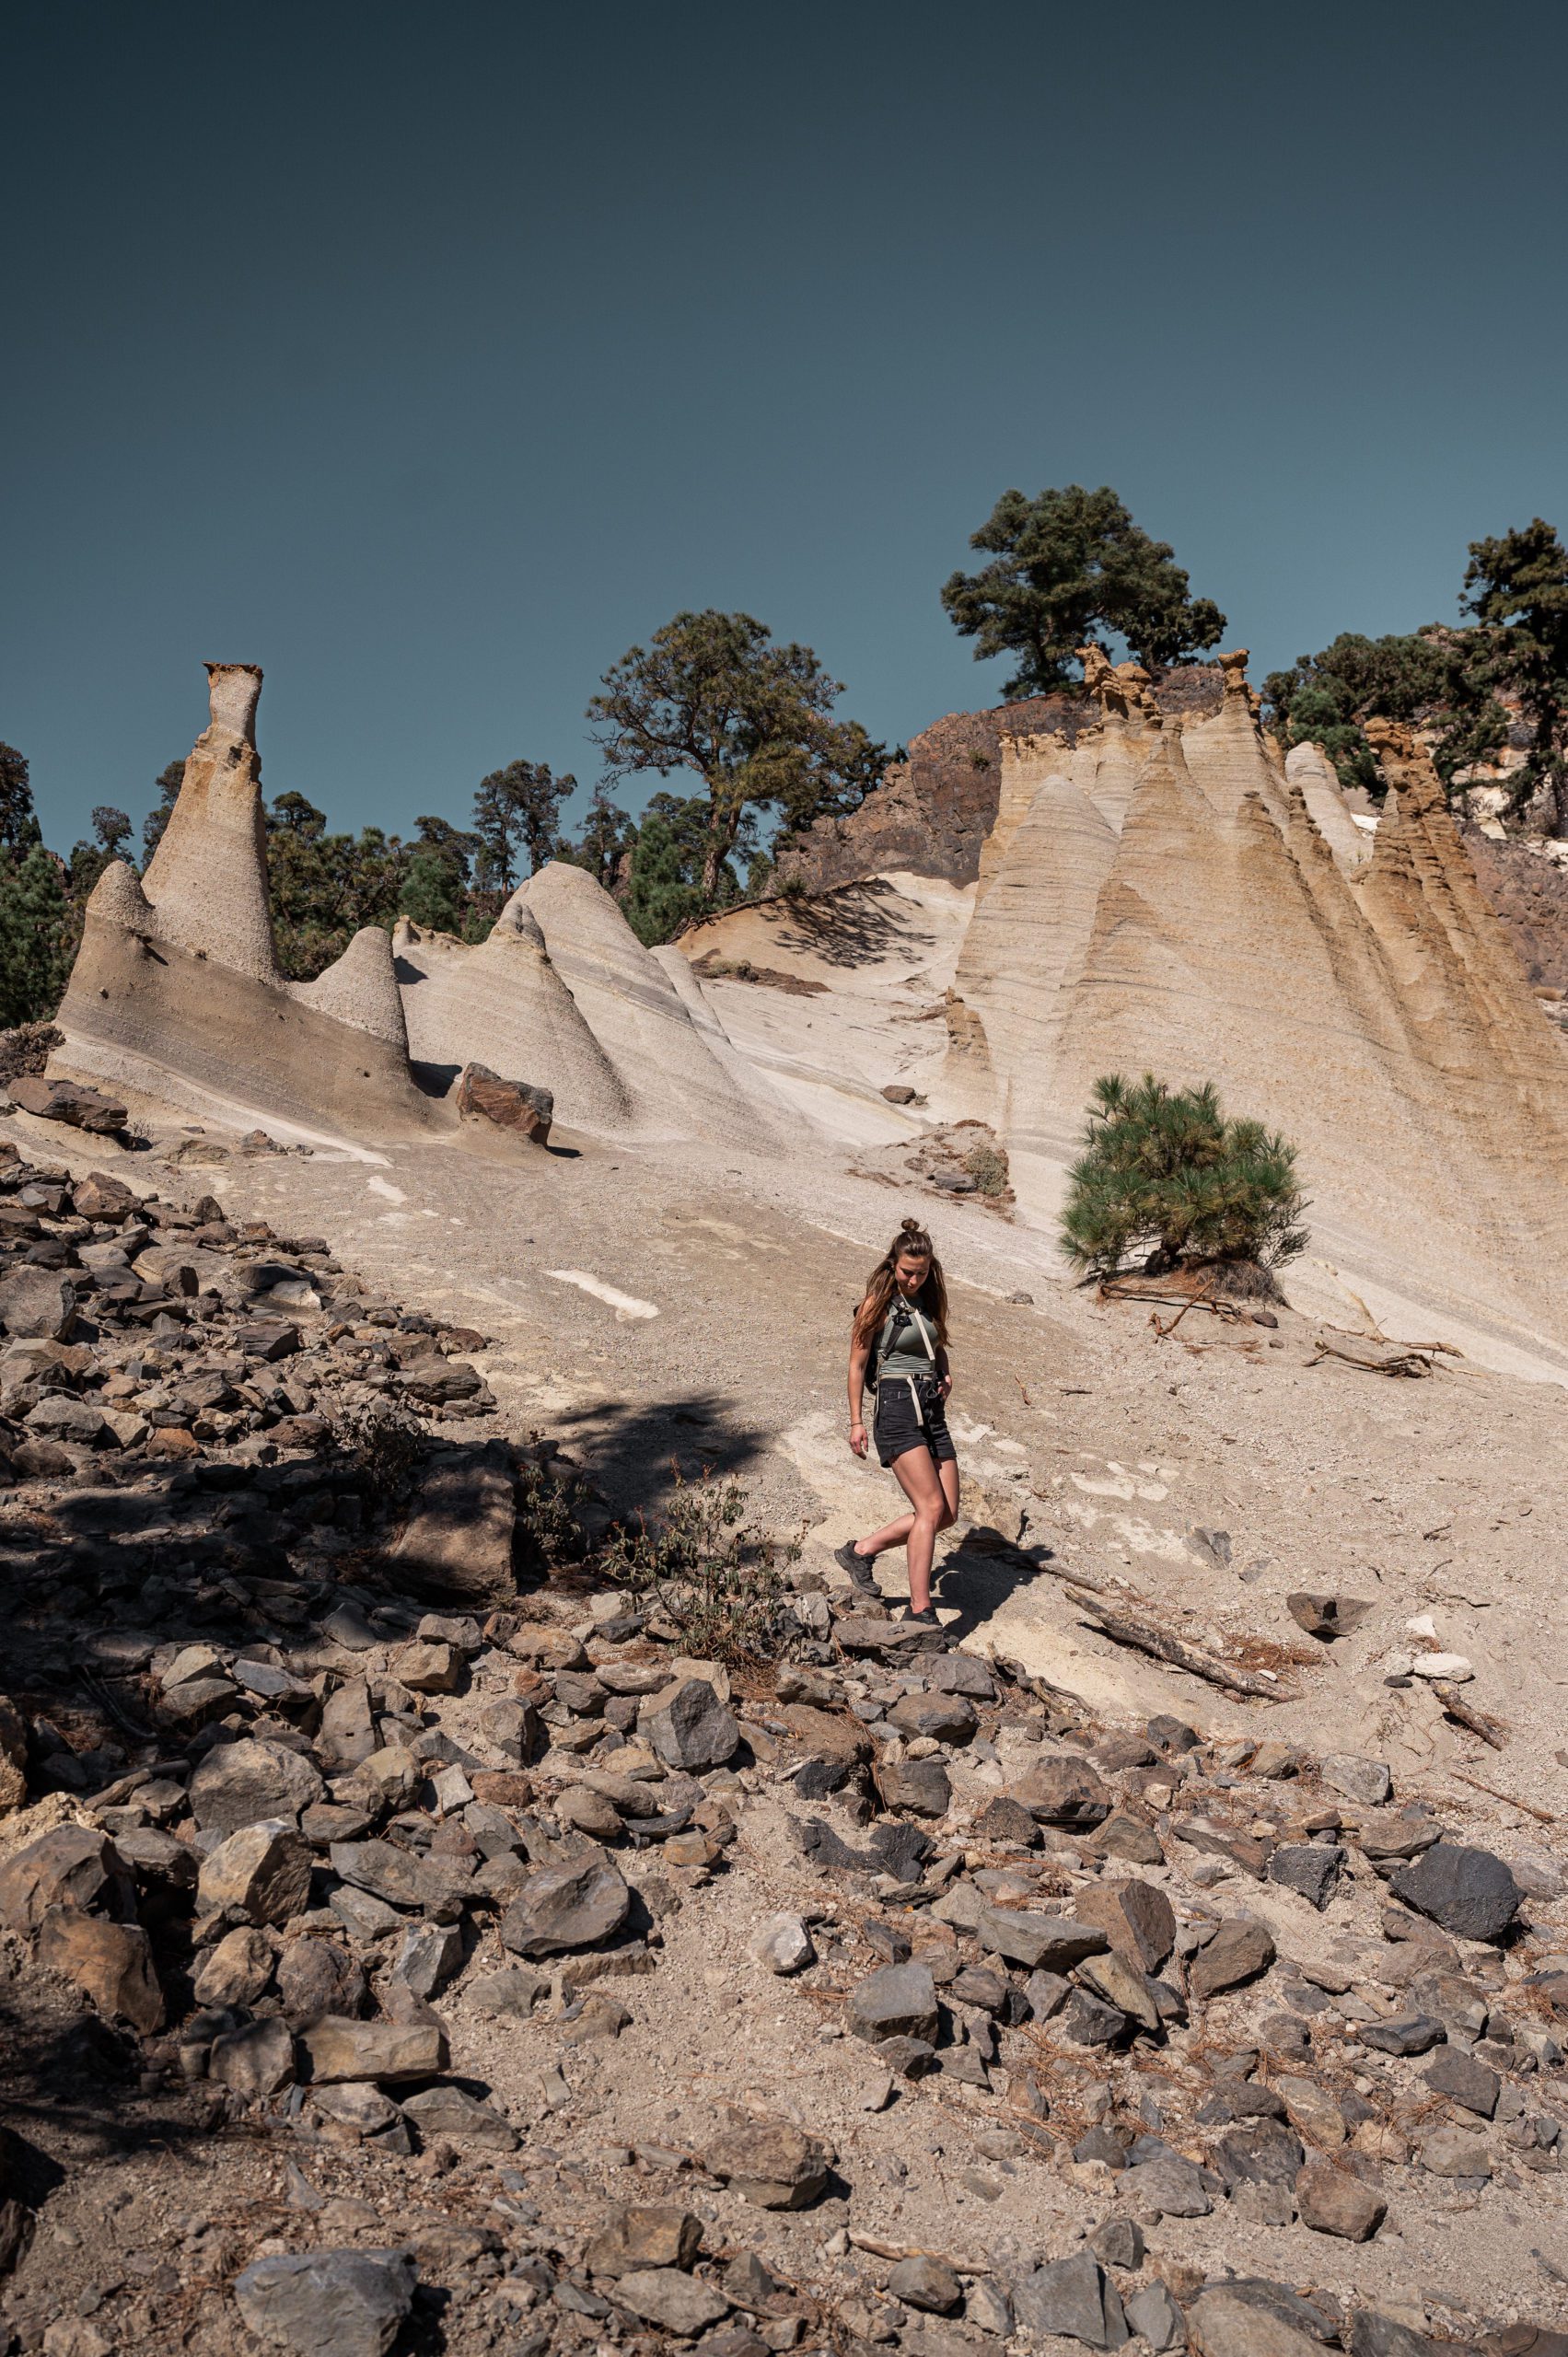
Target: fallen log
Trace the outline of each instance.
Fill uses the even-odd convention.
[[[1156,1626],[1135,1620],[1122,1612],[1115,1612],[1086,1596],[1079,1599],[1083,1609],[1090,1615],[1092,1624],[1112,1640],[1234,1693],[1250,1698],[1276,1701],[1299,1699],[1297,1690],[1263,1674],[1245,1671],[1197,1649]]]
[[[1500,1751],[1504,1747],[1505,1733],[1501,1723],[1482,1713],[1461,1695],[1454,1686],[1445,1680],[1432,1680],[1432,1686],[1441,1704],[1445,1716],[1476,1736],[1492,1748]]]

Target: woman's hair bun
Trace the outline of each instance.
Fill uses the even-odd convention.
[[[901,1223],[902,1233],[912,1234],[920,1232],[920,1224],[918,1220],[912,1217],[905,1217]]]

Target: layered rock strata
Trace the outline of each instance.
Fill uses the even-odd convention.
[[[1376,734],[1390,795],[1369,857],[1326,763],[1293,758],[1288,769],[1259,727],[1239,658],[1230,659],[1218,711],[1171,718],[1116,673],[1097,680],[1099,727],[1005,741],[996,822],[982,855],[976,907],[957,972],[944,1086],[955,1106],[993,1120],[1012,1147],[1061,1159],[1069,1150],[1098,1074],[1153,1071],[1174,1085],[1215,1080],[1228,1101],[1291,1135],[1328,1236],[1355,1234],[1457,1292],[1502,1290],[1534,1329],[1556,1330],[1527,1272],[1568,1246],[1568,1067],[1506,939],[1482,899],[1427,757],[1402,728]]]
[[[393,942],[412,1053],[427,1086],[441,1086],[475,1057],[551,1089],[559,1123],[594,1134],[673,1138],[701,1136],[740,1146],[767,1147],[778,1137],[764,1085],[728,1051],[697,993],[683,994],[668,967],[637,939],[610,896],[587,871],[557,860],[541,868],[513,894],[487,941],[473,947],[402,922]]]

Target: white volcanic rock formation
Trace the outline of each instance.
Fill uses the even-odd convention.
[[[270,918],[255,717],[262,674],[253,665],[209,665],[210,721],[187,762],[179,798],[144,879],[120,861],[108,867],[89,900],[81,946],[57,1021],[64,1036],[64,1062],[179,1105],[222,1114],[268,1114],[303,1125],[368,1133],[418,1131],[441,1118],[413,1085],[389,935],[378,928],[363,928],[339,960],[310,984],[290,984],[279,974]]]
[[[858,1071],[922,1088],[932,1117],[987,1120],[1008,1144],[1021,1207],[1040,1217],[1054,1213],[1098,1075],[1151,1071],[1173,1085],[1216,1081],[1228,1106],[1280,1128],[1297,1144],[1318,1251],[1375,1289],[1425,1306],[1544,1365],[1568,1369],[1568,1313],[1551,1276],[1568,1260],[1568,1058],[1477,883],[1429,761],[1402,729],[1374,731],[1390,795],[1373,841],[1354,824],[1331,769],[1316,749],[1297,748],[1286,764],[1264,733],[1238,653],[1170,699],[1134,667],[1086,660],[1098,720],[1000,736],[997,805],[949,989],[933,991],[923,1012],[945,1015],[946,1054],[916,1068],[910,1052],[919,1010],[887,1003],[879,1065],[872,1023],[855,1035]],[[811,1069],[827,1004],[721,979],[742,955],[801,986],[819,988],[836,923],[847,942],[852,890],[760,914],[737,911],[685,939],[703,991],[736,1042]]]
[[[1542,1305],[1534,1272],[1568,1245],[1568,1065],[1497,923],[1484,906],[1430,763],[1397,728],[1378,738],[1392,792],[1369,859],[1325,763],[1285,771],[1258,727],[1238,658],[1231,659],[1220,710],[1181,721],[1117,705],[1102,692],[1103,728],[1051,760],[1042,745],[1004,759],[1002,803],[1012,830],[981,886],[954,987],[970,1021],[958,1027],[947,1074],[967,1109],[992,1118],[1014,1149],[1063,1158],[1098,1074],[1152,1071],[1175,1085],[1214,1079],[1228,1103],[1283,1129],[1297,1143],[1319,1226],[1336,1245],[1351,1235],[1445,1291],[1494,1298],[1538,1332],[1568,1335],[1568,1320]]]
[[[393,941],[412,1054],[427,1082],[475,1059],[552,1091],[557,1123],[593,1134],[705,1138],[740,1147],[771,1148],[781,1137],[766,1086],[719,1043],[712,1018],[688,1004],[665,965],[638,940],[612,899],[586,869],[553,860],[517,888],[485,943],[470,946],[402,923]]]

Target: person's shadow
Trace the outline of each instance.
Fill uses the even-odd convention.
[[[945,1611],[957,1606],[958,1618],[944,1623],[944,1634],[955,1643],[994,1618],[1018,1588],[1040,1574],[1055,1551],[1042,1543],[1026,1547],[1008,1539],[992,1525],[973,1525],[943,1560],[934,1577],[934,1599]]]

